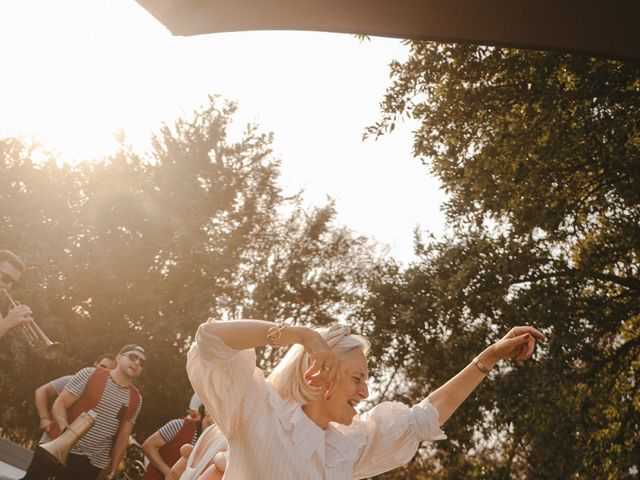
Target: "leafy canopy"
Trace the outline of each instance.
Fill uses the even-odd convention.
[[[420,121],[414,136],[414,152],[441,181],[449,196],[444,207],[450,229],[447,239],[417,242],[419,260],[405,271],[392,264],[380,269],[369,285],[374,292],[362,314],[379,341],[375,354],[387,359],[403,377],[393,392],[398,398],[420,398],[462,368],[475,354],[514,325],[531,324],[544,330],[551,339],[529,364],[505,366],[472,397],[445,427],[451,441],[439,443],[436,456],[420,455],[408,470],[387,476],[420,475],[435,478],[637,478],[640,438],[640,322],[640,66],[569,55],[486,47],[412,43],[408,60],[391,64],[392,83],[383,99],[381,120],[366,131],[369,136],[385,135],[407,116]],[[383,348],[401,337],[396,353]]]

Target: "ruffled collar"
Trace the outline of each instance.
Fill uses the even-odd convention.
[[[326,430],[322,429],[306,415],[300,404],[292,400],[286,401],[280,397],[271,384],[267,382],[269,403],[276,414],[283,429],[290,436],[294,451],[303,459],[308,461],[324,442],[325,460],[325,465],[331,468],[344,461],[355,461],[359,452],[366,440],[365,432],[360,421],[356,419],[350,427],[330,423]]]
[[[363,423],[358,419],[354,419],[352,424],[348,427],[341,425],[330,423],[326,431],[326,445],[325,464],[330,467],[333,467],[339,463],[346,461],[355,462],[366,441],[366,434]]]

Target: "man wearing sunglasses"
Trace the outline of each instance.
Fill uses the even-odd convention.
[[[59,480],[96,479],[103,469],[107,468],[107,479],[113,478],[122,459],[132,430],[142,405],[142,397],[133,382],[142,372],[146,358],[144,348],[134,344],[124,345],[116,357],[116,366],[111,370],[90,367],[82,369],[71,378],[54,403],[51,411],[54,422],[50,425],[49,434],[54,439],[83,412],[91,410],[97,413],[95,424],[73,447],[65,467],[59,468],[50,464],[38,477],[26,475],[25,479],[44,479],[54,476]]]
[[[6,289],[8,292],[18,282],[25,270],[25,266],[17,256],[8,250],[0,250],[0,289]],[[5,318],[0,313],[0,338],[9,330],[19,325],[32,319],[32,313],[30,308],[25,305],[20,305],[14,308],[9,308]],[[0,298],[4,297],[4,293],[0,290]]]
[[[41,445],[50,441],[48,430],[52,422],[49,406],[49,402],[57,397],[63,390],[66,385],[74,376],[72,375],[65,375],[44,384],[37,388],[35,392],[35,404],[40,420],[40,429],[44,431],[37,444]],[[34,455],[23,479],[27,478],[32,479],[46,478],[49,474],[50,466],[46,456],[40,449],[36,449]],[[110,370],[116,367],[116,355],[112,353],[104,353],[97,358],[92,367],[99,367]]]

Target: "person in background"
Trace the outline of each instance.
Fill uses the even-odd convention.
[[[142,406],[142,397],[133,383],[143,371],[146,355],[143,348],[134,344],[128,344],[121,349],[116,358],[116,366],[111,370],[99,368],[85,368],[75,374],[53,404],[52,411],[53,422],[48,432],[54,438],[82,413],[93,409],[97,414],[94,426],[74,445],[68,458],[67,465],[56,474],[57,480],[95,480],[103,469],[107,468],[106,480],[114,478],[127,446],[134,425]]]
[[[189,403],[188,412],[187,414],[192,418],[196,419],[199,418],[199,408],[202,404],[202,403],[196,394],[194,393],[191,398]]]
[[[40,445],[49,442],[51,439],[48,434],[48,430],[51,425],[52,421],[49,408],[49,401],[57,397],[63,390],[66,385],[73,377],[73,375],[65,375],[42,385],[35,390],[35,404],[39,417],[40,429],[44,431],[38,443]],[[23,479],[42,479],[51,478],[51,468],[47,459],[40,449],[36,449]],[[110,370],[116,366],[115,360],[116,355],[112,353],[105,353],[98,357],[92,366],[95,368],[102,368]]]
[[[172,479],[189,480],[222,480],[228,461],[228,443],[226,438],[220,430],[215,424],[211,424],[208,428],[205,429],[195,445],[186,444],[182,446],[180,450],[181,458],[175,462],[171,470]]]
[[[195,445],[203,430],[211,424],[211,418],[201,404],[198,409],[199,419],[194,419],[189,417],[171,420],[147,438],[142,445],[142,449],[149,461],[143,480],[175,480],[170,473],[173,465],[180,457],[180,448],[186,444]]]
[[[35,403],[39,418],[41,430],[45,431],[43,437],[47,435],[46,432],[51,424],[52,420],[50,415],[49,406],[49,400],[54,399],[60,394],[73,375],[65,375],[40,386],[35,391]],[[105,353],[98,357],[93,364],[94,368],[102,368],[110,370],[116,366],[116,355],[112,353]],[[43,443],[48,440],[42,440],[38,443]]]

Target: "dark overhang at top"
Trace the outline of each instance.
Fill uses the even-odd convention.
[[[622,60],[640,61],[640,0],[373,0],[136,0],[174,35],[185,36],[224,32],[259,30],[296,30],[332,32],[458,43],[480,44],[577,53]]]

